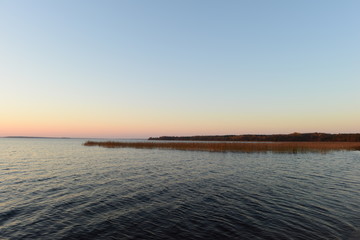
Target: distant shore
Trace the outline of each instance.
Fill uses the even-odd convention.
[[[321,133],[293,133],[291,134],[287,134],[257,135],[253,134],[237,135],[216,135],[194,136],[171,136],[151,137],[147,140],[151,140],[158,141],[156,140],[177,141],[239,141],[272,142],[360,142],[360,133],[341,133],[337,134]]]
[[[72,139],[69,137],[45,137],[29,136],[6,136],[2,138],[18,138],[33,139]]]

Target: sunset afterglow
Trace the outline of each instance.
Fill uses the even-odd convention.
[[[0,6],[0,27],[2,35],[0,39],[0,114],[0,136],[96,137],[113,138],[142,138],[165,135],[195,135],[310,132],[349,133],[360,132],[360,93],[360,60],[359,1],[338,2],[334,1],[301,2],[281,1],[216,1],[105,1],[1,1]]]

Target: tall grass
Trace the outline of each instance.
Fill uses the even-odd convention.
[[[109,148],[134,148],[151,149],[155,148],[160,149],[188,150],[195,151],[227,152],[278,152],[289,153],[312,152],[325,152],[337,150],[360,150],[360,142],[270,142],[248,143],[230,142],[118,142],[110,141],[104,142],[88,141],[83,144],[85,146],[97,146]]]

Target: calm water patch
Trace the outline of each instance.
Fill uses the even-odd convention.
[[[184,151],[149,149],[111,149],[81,146],[84,140],[68,139],[0,139],[0,238],[9,239],[273,239],[356,239],[359,233],[360,223],[360,153],[354,151],[323,154],[227,153],[191,152]]]

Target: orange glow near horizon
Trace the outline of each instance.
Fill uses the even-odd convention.
[[[340,125],[344,119],[333,117],[327,121],[311,119],[305,117],[297,119],[287,118],[266,118],[259,116],[256,118],[242,118],[240,122],[233,119],[213,119],[213,121],[205,119],[178,119],[174,118],[170,119],[153,118],[153,121],[146,121],[142,122],[141,118],[133,121],[130,119],[123,118],[122,121],[99,119],[88,121],[84,119],[76,119],[79,121],[61,120],[57,120],[48,118],[40,119],[30,118],[13,120],[9,118],[0,120],[0,136],[35,136],[52,137],[109,138],[143,138],[167,135],[173,136],[188,135],[201,135],[254,134],[285,134],[295,132],[316,132],[339,133],[355,133],[357,128],[357,119],[348,120],[346,125]]]

